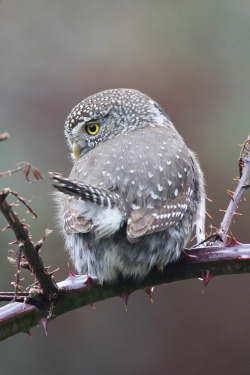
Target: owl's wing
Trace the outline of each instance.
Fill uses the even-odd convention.
[[[116,179],[119,193],[123,196],[123,200],[128,203],[126,208],[127,218],[127,238],[129,242],[136,242],[142,237],[154,232],[162,231],[177,225],[186,213],[194,217],[196,210],[197,194],[198,188],[196,184],[198,169],[195,155],[187,148],[182,139],[177,133],[172,131],[169,124],[169,128],[160,127],[156,128],[147,127],[142,129],[137,129],[137,138],[133,137],[133,133],[128,134],[120,140],[121,147],[126,153],[126,168],[122,169],[124,154],[118,155],[112,166],[116,172],[112,174]]]
[[[157,209],[148,210],[148,209],[137,207],[137,209],[133,209],[128,219],[127,232],[127,238],[130,243],[137,242],[140,237],[147,235],[154,232],[163,231],[170,227],[174,226],[180,221],[187,210],[191,202],[191,197],[187,195],[180,195],[174,199],[165,201],[161,207]]]
[[[63,220],[65,232],[68,234],[77,233],[86,233],[90,231],[92,226],[92,224],[91,220],[86,219],[84,216],[80,215],[74,207],[75,205],[75,198],[71,196],[65,194],[63,197],[64,210],[63,213]]]

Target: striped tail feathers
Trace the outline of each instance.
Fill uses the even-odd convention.
[[[96,204],[101,207],[110,208],[114,208],[116,205],[119,197],[114,193],[110,191],[98,188],[88,184],[86,184],[77,180],[68,178],[59,173],[49,172],[50,177],[52,178],[54,182],[53,186],[58,190],[63,193],[68,195],[73,196],[81,200],[91,202]]]

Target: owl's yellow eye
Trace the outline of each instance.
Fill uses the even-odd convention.
[[[96,123],[89,123],[91,124],[87,124],[86,129],[87,133],[90,135],[96,135],[98,133],[99,129],[99,125]]]

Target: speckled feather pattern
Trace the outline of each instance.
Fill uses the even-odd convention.
[[[98,276],[102,281],[116,279],[119,275],[125,277],[144,277],[154,265],[160,268],[177,259],[190,238],[196,218],[204,215],[204,187],[203,176],[195,155],[188,149],[180,135],[159,105],[146,95],[135,90],[123,89],[113,89],[96,94],[84,100],[73,108],[66,121],[65,132],[69,144],[76,141],[82,146],[81,158],[75,161],[69,179],[59,175],[54,175],[55,186],[61,191],[59,219],[66,239],[66,245],[78,272]],[[85,130],[85,124],[90,123],[99,123],[100,129],[96,136],[89,136]]]

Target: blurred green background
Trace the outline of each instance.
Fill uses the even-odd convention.
[[[29,199],[33,208],[39,215],[39,221],[34,221],[21,206],[16,210],[30,223],[34,241],[40,239],[46,228],[55,229],[42,249],[43,262],[53,268],[61,267],[56,277],[58,282],[67,277],[67,256],[56,225],[51,183],[47,171],[53,171],[68,174],[72,166],[63,133],[65,119],[71,108],[85,97],[101,90],[118,87],[136,88],[152,96],[166,111],[190,148],[197,152],[206,178],[207,194],[214,202],[208,204],[208,211],[213,217],[206,225],[219,226],[223,215],[218,210],[226,208],[229,200],[225,190],[236,188],[233,179],[238,173],[237,162],[241,144],[247,138],[250,127],[250,2],[245,0],[234,1],[230,0],[211,1],[185,0],[91,0],[53,0],[1,0],[0,6],[0,132],[9,131],[11,139],[0,144],[0,171],[8,170],[20,161],[29,161],[41,170],[45,180],[29,185],[21,175],[1,179],[1,187],[10,187]],[[136,292],[130,297],[127,314],[120,298],[115,298],[96,304],[96,310],[86,307],[60,317],[49,325],[47,338],[41,327],[32,329],[32,339],[22,333],[1,343],[0,358],[1,374],[26,374],[31,371],[39,374],[159,374],[250,374],[250,275],[214,278],[202,295],[202,281],[192,280],[155,288],[154,303],[142,292]],[[7,244],[15,238],[11,232],[5,230],[0,236],[0,289],[4,291],[12,290],[10,284],[14,277],[14,270],[6,260],[12,246]],[[249,196],[247,201],[238,210],[244,213],[231,228],[238,241],[249,243]],[[0,228],[7,224],[0,216]],[[29,281],[26,271],[21,274]]]

